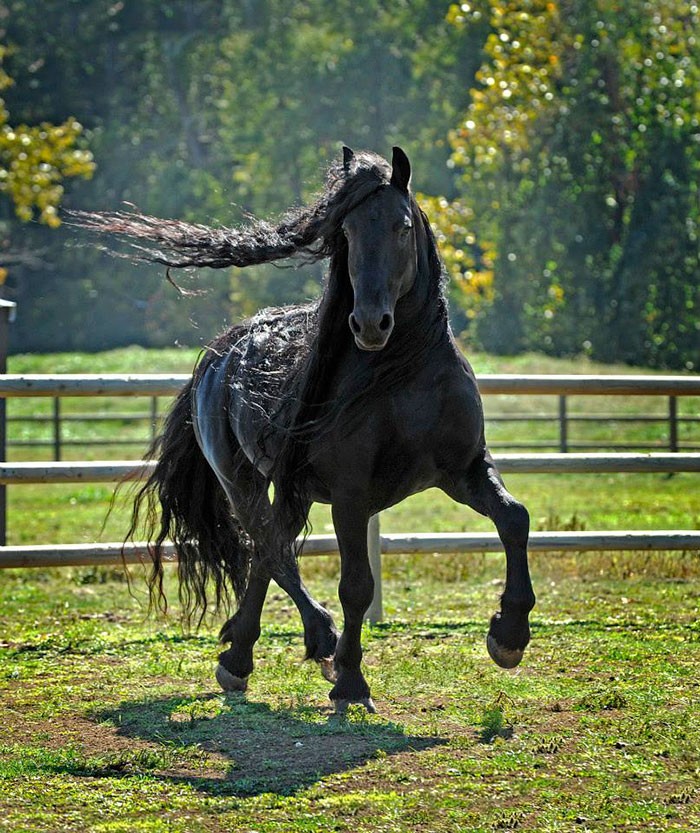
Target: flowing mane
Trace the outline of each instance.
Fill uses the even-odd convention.
[[[311,205],[288,211],[276,225],[265,221],[255,221],[237,228],[212,228],[199,224],[158,218],[134,212],[68,212],[76,224],[91,231],[125,238],[132,247],[134,259],[162,264],[170,268],[205,267],[214,268],[243,267],[298,257],[312,262],[334,256],[342,244],[342,221],[347,214],[383,186],[390,184],[392,170],[383,157],[364,151],[356,154],[349,160],[333,163],[328,170],[324,191]]]

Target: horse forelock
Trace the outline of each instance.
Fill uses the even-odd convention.
[[[297,254],[312,260],[319,260],[331,257],[344,245],[342,225],[346,216],[378,191],[390,184],[391,168],[386,161],[376,154],[364,151],[356,154],[349,169],[338,163],[331,165],[326,178],[325,189],[317,199],[310,205],[289,213],[284,221],[278,228],[278,233],[295,244]]]

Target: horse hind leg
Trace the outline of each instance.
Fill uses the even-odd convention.
[[[232,433],[226,419],[222,419],[219,415],[226,412],[225,403],[221,401],[223,387],[219,384],[212,392],[211,385],[196,390],[193,400],[193,426],[196,440],[223,493],[233,515],[241,528],[237,541],[231,541],[231,545],[246,548],[248,556],[248,567],[244,582],[239,582],[238,597],[239,601],[238,610],[222,627],[219,636],[221,643],[230,643],[230,647],[219,655],[215,678],[225,691],[246,691],[249,676],[253,670],[253,648],[260,634],[260,618],[270,578],[255,564],[255,550],[245,533],[249,512],[248,507],[261,499],[265,486],[264,479],[248,461]]]
[[[225,494],[236,518],[252,543],[250,571],[247,585],[235,615],[224,624],[220,636],[222,642],[231,642],[231,647],[220,654],[217,678],[224,689],[244,690],[253,667],[253,647],[260,635],[260,618],[270,579],[274,580],[293,600],[302,617],[307,658],[318,662],[325,677],[331,679],[338,632],[328,611],[315,601],[301,580],[296,559],[295,540],[302,527],[281,517],[269,501],[267,478],[256,469],[242,451],[226,420],[215,417],[225,411],[218,399],[210,400],[202,397],[195,400],[195,433],[201,449]]]
[[[271,578],[291,597],[299,611],[303,622],[306,658],[317,662],[324,677],[332,682],[334,673],[333,659],[339,635],[330,613],[313,598],[301,580],[296,559],[294,541],[300,530],[284,524],[276,517],[268,496],[267,481],[240,452],[235,459],[227,456],[212,466],[240,523],[253,542],[249,580],[238,610],[223,626],[220,633],[221,641],[231,646],[220,654],[216,677],[224,690],[245,690],[253,667],[253,648],[260,635],[260,617]]]
[[[248,584],[236,614],[224,624],[220,634],[221,641],[231,643],[231,647],[220,653],[216,679],[225,690],[245,690],[248,678],[253,669],[253,647],[260,635],[260,616],[271,578],[293,599],[303,621],[306,658],[317,662],[324,677],[331,682],[334,678],[334,666],[333,659],[339,635],[330,613],[313,598],[304,584],[299,573],[294,543],[298,530],[280,528],[267,496],[266,480],[250,467],[246,474],[247,488],[241,489],[240,472],[234,489],[231,483],[227,483],[229,498],[242,525],[254,542],[253,554]]]
[[[221,642],[230,644],[229,648],[220,653],[216,670],[216,680],[224,691],[243,691],[247,689],[248,679],[254,668],[253,657],[253,649],[260,635],[260,617],[270,581],[269,575],[259,566],[253,563],[246,590],[235,615],[222,626],[219,636]]]
[[[247,689],[248,679],[254,668],[253,655],[254,646],[260,636],[260,619],[271,577],[259,563],[255,553],[255,547],[247,540],[250,553],[250,564],[245,588],[239,598],[238,608],[233,616],[226,621],[220,630],[219,637],[221,643],[231,646],[220,653],[218,665],[215,672],[218,683],[226,691],[243,691]],[[239,460],[231,459],[224,472],[221,465],[212,466],[232,508],[234,515],[245,530],[249,521],[247,507],[250,502],[260,498],[260,494],[264,486],[263,479],[255,471],[247,472],[245,468],[252,468],[246,460],[241,462],[239,454]]]

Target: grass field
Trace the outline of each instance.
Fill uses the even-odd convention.
[[[355,831],[442,833],[449,831],[700,831],[700,566],[697,554],[587,554],[570,557],[555,553],[531,557],[538,602],[532,617],[533,642],[520,668],[507,673],[489,661],[483,638],[502,586],[504,560],[497,555],[385,557],[385,623],[364,631],[365,665],[379,714],[370,716],[357,708],[342,719],[331,714],[326,685],[315,668],[301,661],[303,647],[297,614],[282,593],[270,591],[255,670],[247,696],[219,694],[212,675],[217,653],[216,621],[191,634],[181,630],[175,605],[170,618],[146,618],[142,576],[133,572],[131,591],[118,570],[92,568],[0,573],[0,831],[97,831],[101,833]],[[535,526],[543,528],[695,528],[700,521],[697,474],[663,475],[510,476],[507,485],[529,506]],[[26,486],[9,489],[9,533],[12,542],[95,541],[111,494],[108,487],[83,484],[63,487]],[[128,350],[101,356],[97,368],[92,357],[14,357],[10,372],[169,371],[190,369],[193,353]],[[382,529],[393,531],[489,529],[486,521],[431,491],[383,514]],[[313,592],[339,618],[335,558],[302,559],[302,571]],[[595,372],[600,368],[531,358],[500,362],[476,356],[479,372]],[[123,534],[126,508],[113,512],[101,540],[119,540]],[[321,509],[314,514],[315,531],[325,531],[329,517]],[[32,410],[28,400],[10,405]],[[543,407],[520,402],[506,407]],[[112,406],[121,412],[129,399]]]
[[[7,572],[0,581],[0,829],[16,831],[183,831],[259,831],[383,831],[387,833],[461,831],[699,831],[700,724],[696,712],[700,690],[700,595],[696,578],[666,578],[660,562],[654,576],[576,578],[571,561],[534,559],[534,578],[540,601],[533,617],[533,644],[519,671],[505,672],[492,665],[482,644],[486,623],[495,603],[503,564],[491,557],[464,559],[461,576],[438,582],[423,572],[411,581],[404,575],[387,581],[388,622],[364,632],[365,666],[380,714],[373,717],[353,708],[345,719],[333,716],[326,698],[328,687],[315,669],[300,661],[303,651],[297,618],[280,594],[273,594],[266,609],[255,673],[247,696],[219,694],[212,674],[217,648],[212,629],[184,636],[176,621],[145,621],[142,608],[121,583],[104,571]],[[309,581],[320,599],[333,599],[335,583],[310,566]]]

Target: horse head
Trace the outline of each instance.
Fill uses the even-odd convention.
[[[364,351],[378,351],[385,347],[394,327],[394,312],[398,300],[412,288],[417,274],[417,252],[416,233],[409,189],[411,170],[409,159],[401,148],[393,147],[391,180],[347,213],[342,224],[348,247],[348,271],[354,295],[354,305],[349,317],[349,325],[357,346]],[[354,152],[344,147],[344,167],[348,172]]]

